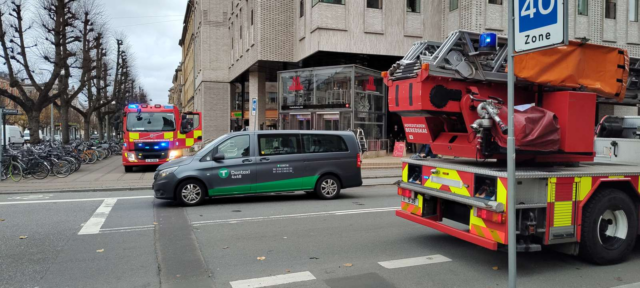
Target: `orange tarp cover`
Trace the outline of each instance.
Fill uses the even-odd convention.
[[[629,70],[629,57],[626,50],[613,47],[570,41],[568,45],[515,56],[515,66],[514,70],[516,77],[527,81],[545,85],[578,89],[595,93],[602,97],[616,99],[621,102],[624,98]]]

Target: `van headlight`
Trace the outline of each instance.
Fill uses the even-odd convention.
[[[182,155],[182,151],[180,150],[171,150],[169,154],[168,161],[174,160],[181,157]]]
[[[162,178],[171,174],[177,170],[179,168],[177,167],[174,167],[166,169],[160,171],[158,174],[158,178]]]

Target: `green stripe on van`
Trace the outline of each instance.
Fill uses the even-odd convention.
[[[210,196],[221,195],[244,194],[266,193],[275,192],[307,190],[313,190],[317,181],[320,176],[311,176],[305,177],[291,179],[254,184],[252,190],[250,185],[244,185],[210,189],[208,191]]]

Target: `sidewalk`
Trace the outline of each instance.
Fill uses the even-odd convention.
[[[28,193],[86,192],[118,191],[129,190],[146,190],[151,189],[155,167],[142,167],[146,169],[137,169],[132,173],[125,173],[121,161],[121,157],[112,157],[106,160],[90,165],[83,165],[79,171],[66,178],[49,177],[43,180],[29,179],[22,179],[19,183],[8,180],[0,182],[0,194]],[[390,157],[385,158],[365,159],[363,163],[363,173],[364,185],[372,185],[393,184],[401,175],[400,162],[399,158],[393,159],[385,159]]]

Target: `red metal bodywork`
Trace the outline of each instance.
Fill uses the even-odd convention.
[[[388,98],[389,110],[399,114],[403,120],[407,141],[412,143],[429,144],[435,154],[467,158],[486,159],[503,159],[505,154],[497,153],[487,156],[479,152],[480,148],[479,137],[468,127],[479,118],[477,111],[479,102],[472,99],[499,99],[506,103],[507,97],[507,88],[505,84],[497,83],[467,82],[444,77],[429,75],[428,65],[425,65],[416,78],[394,81],[390,79],[388,73],[384,73],[384,80],[389,89]],[[518,160],[533,160],[539,162],[593,162],[593,131],[587,123],[595,123],[596,94],[590,93],[565,91],[540,93],[532,86],[516,86],[514,105],[534,104],[554,113],[557,117],[562,137],[559,151],[553,151],[518,153]],[[444,105],[435,105],[433,97],[442,98],[443,94],[451,99]],[[508,125],[508,119],[504,116],[503,122]]]

